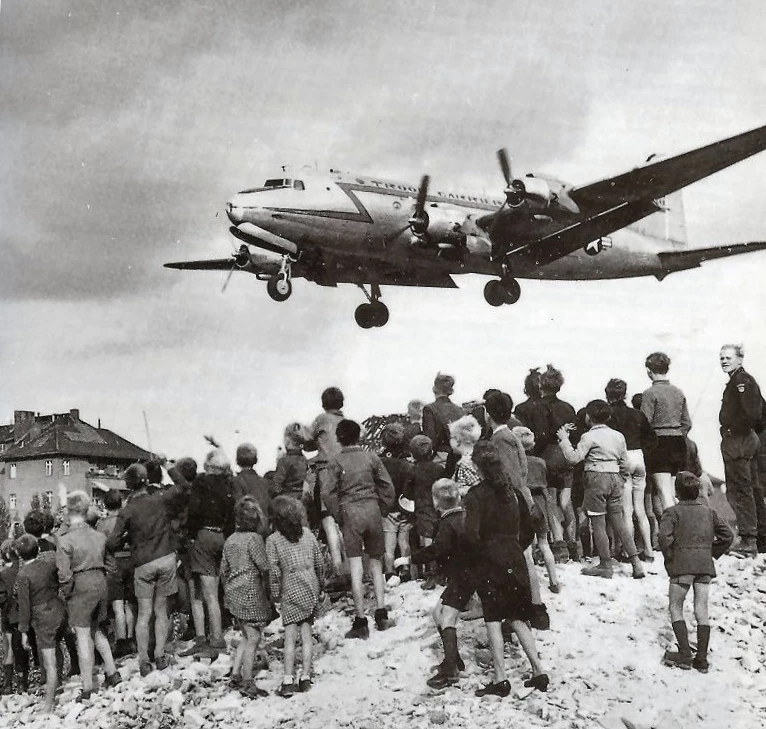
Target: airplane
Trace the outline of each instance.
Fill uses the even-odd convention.
[[[327,174],[304,169],[296,176],[283,172],[257,187],[238,192],[226,205],[231,234],[242,244],[229,258],[166,263],[172,269],[229,271],[224,289],[235,269],[250,273],[265,281],[270,298],[283,302],[292,295],[292,278],[304,278],[324,287],[347,283],[360,287],[367,300],[354,311],[357,324],[363,328],[382,327],[389,321],[389,310],[381,300],[381,286],[457,287],[452,276],[471,273],[492,276],[483,289],[486,301],[494,307],[516,303],[522,294],[518,279],[586,280],[654,276],[661,281],[670,273],[698,267],[705,261],[766,249],[766,242],[758,241],[698,249],[688,247],[680,189],[766,149],[766,126],[664,160],[651,155],[644,165],[620,175],[577,187],[540,174],[514,177],[506,149],[496,152],[505,184],[502,196],[432,191],[428,174],[416,185],[332,170]]]

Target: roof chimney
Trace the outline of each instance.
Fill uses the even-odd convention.
[[[79,409],[75,408],[71,409],[70,410],[70,418],[75,422],[79,422],[80,418],[80,414]]]
[[[32,411],[18,411],[14,411],[14,443],[20,441],[30,430],[35,420],[35,413]]]

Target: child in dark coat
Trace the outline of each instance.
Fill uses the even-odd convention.
[[[430,545],[434,536],[439,517],[438,512],[434,509],[431,489],[434,483],[445,476],[444,468],[433,460],[433,445],[431,439],[424,435],[417,435],[410,441],[410,450],[415,462],[408,489],[405,493],[405,497],[414,501],[415,509],[414,513],[415,529],[421,548]],[[422,585],[423,589],[434,589],[436,585],[436,580],[432,569]]]
[[[22,638],[22,647],[26,650],[30,644],[28,636],[30,627],[34,629],[37,645],[42,657],[45,676],[45,688],[44,713],[52,712],[57,681],[57,673],[56,646],[63,633],[65,626],[65,612],[63,603],[58,594],[58,579],[54,552],[48,551],[40,553],[37,538],[27,533],[16,540],[13,546],[23,563],[19,570],[16,583],[18,606],[19,628]]]
[[[432,502],[440,515],[433,543],[412,555],[412,561],[421,564],[436,560],[447,581],[447,585],[432,613],[444,646],[444,659],[437,668],[437,673],[426,682],[431,688],[442,689],[457,682],[460,672],[465,666],[458,652],[456,626],[460,613],[466,610],[469,602],[477,587],[473,574],[473,549],[465,535],[465,511],[462,507],[458,485],[450,479],[439,479],[432,486]]]
[[[305,430],[302,425],[296,422],[288,425],[284,433],[284,441],[285,452],[279,458],[276,465],[276,469],[273,479],[273,487],[275,495],[287,495],[300,500],[302,496],[303,486],[308,469],[308,462],[302,449],[307,439]]]
[[[274,609],[268,597],[267,586],[269,567],[265,544],[261,533],[265,519],[255,498],[250,496],[244,496],[235,505],[236,532],[227,539],[224,545],[221,567],[225,604],[231,614],[235,619],[243,635],[237,649],[233,664],[231,686],[251,698],[265,697],[268,693],[257,686],[253,677],[254,662],[262,630],[274,617]]]
[[[700,494],[700,481],[694,474],[682,471],[677,474],[675,490],[679,503],[665,510],[661,519],[659,531],[659,540],[670,582],[669,593],[669,607],[673,630],[679,647],[677,652],[666,651],[663,660],[665,665],[678,667],[687,670],[692,667],[705,674],[708,670],[707,653],[710,635],[708,608],[709,587],[711,579],[716,575],[714,560],[721,556],[731,545],[734,535],[727,523],[712,509],[706,504]],[[683,612],[684,601],[691,586],[694,591],[694,610],[697,623],[697,652],[693,659]]]
[[[19,568],[19,561],[13,545],[13,540],[9,539],[0,544],[0,554],[3,564],[0,574],[0,614],[5,645],[3,671],[4,681],[3,694],[12,694],[12,684],[15,666],[21,677],[21,688],[25,693],[28,689],[29,671],[29,655],[22,647],[21,634],[18,628],[18,606],[14,590]]]

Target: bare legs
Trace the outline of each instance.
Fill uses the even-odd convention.
[[[338,575],[342,574],[343,564],[343,558],[341,546],[341,537],[335,519],[331,516],[325,516],[322,520],[322,525],[335,570]]]
[[[209,625],[209,633],[211,641],[222,642],[222,625],[221,610],[218,595],[218,576],[199,575],[199,577],[204,604],[207,609]]]
[[[499,683],[507,680],[507,675],[505,670],[504,651],[504,641],[502,631],[501,622],[485,622],[488,640],[493,663],[494,677],[494,682]]]
[[[135,626],[135,616],[131,605],[128,601],[122,600],[116,600],[112,602],[112,606],[115,624],[115,639],[122,640],[133,638]]]
[[[662,512],[675,504],[674,489],[674,477],[669,473],[655,473],[650,476],[653,480],[658,494],[661,501]]]
[[[53,709],[56,688],[58,679],[57,676],[57,670],[56,653],[55,648],[41,648],[40,650],[45,671],[45,692],[43,713],[51,713]]]
[[[310,624],[305,621],[299,624],[291,624],[285,626],[284,660],[284,676],[291,681],[294,675],[295,665],[295,650],[298,636],[300,632],[301,641],[302,676],[309,679],[311,675],[313,654],[312,633],[312,628]]]

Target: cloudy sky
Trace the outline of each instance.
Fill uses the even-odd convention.
[[[647,386],[642,364],[646,353],[661,348],[673,357],[672,378],[687,391],[704,462],[720,471],[715,418],[724,380],[715,363],[720,342],[745,340],[748,366],[766,385],[766,346],[762,316],[766,253],[720,262],[666,279],[595,283],[524,283],[520,304],[493,311],[482,299],[480,277],[463,277],[460,291],[384,289],[392,320],[384,330],[361,331],[352,319],[362,294],[354,288],[325,289],[297,280],[291,301],[277,305],[254,278],[239,273],[221,296],[222,274],[163,270],[162,262],[230,253],[224,203],[233,192],[261,182],[284,164],[332,167],[416,181],[427,171],[438,187],[500,192],[502,186],[493,151],[508,145],[517,171],[549,172],[578,184],[630,169],[652,153],[678,153],[765,123],[766,63],[761,2],[620,3],[596,0],[585,3],[507,0],[416,2],[292,1],[53,0],[43,3],[4,0],[0,14],[0,422],[11,420],[13,410],[63,411],[79,406],[83,416],[146,446],[142,410],[148,414],[153,447],[175,455],[204,453],[201,433],[214,432],[230,449],[245,438],[260,446],[263,466],[271,466],[284,424],[316,415],[324,386],[341,385],[352,416],[401,411],[410,397],[428,397],[433,374],[441,368],[458,377],[457,399],[475,398],[489,386],[503,386],[518,399],[527,367],[555,362],[568,376],[563,396],[578,406],[601,393],[606,379],[620,375],[634,392]],[[685,196],[689,233],[695,246],[765,239],[766,153],[690,187]]]

